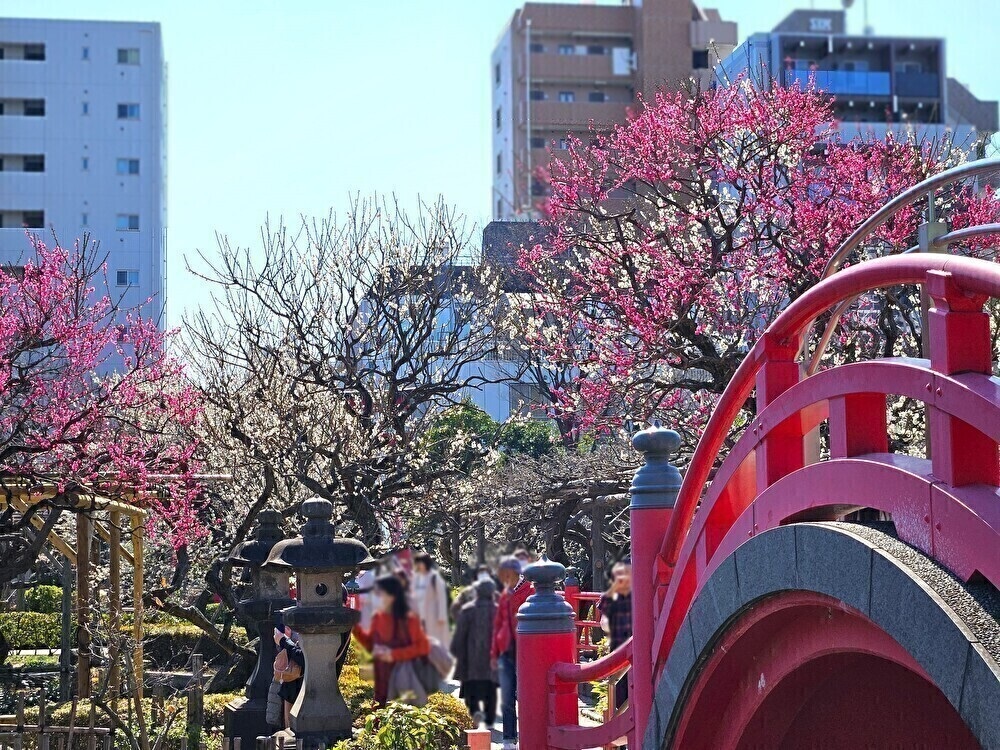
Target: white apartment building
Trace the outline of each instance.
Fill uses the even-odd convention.
[[[19,266],[30,250],[25,228],[51,244],[53,230],[64,247],[87,234],[98,243],[107,263],[110,292],[129,308],[153,300],[143,313],[162,319],[165,302],[166,224],[165,199],[166,164],[165,141],[166,106],[165,69],[159,24],[0,18],[0,265]]]

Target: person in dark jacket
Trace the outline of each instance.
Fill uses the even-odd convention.
[[[449,648],[456,659],[454,678],[460,682],[460,695],[465,701],[470,714],[474,716],[480,709],[486,727],[492,729],[496,716],[497,690],[498,683],[496,670],[491,667],[492,630],[497,608],[495,601],[495,585],[492,580],[486,579],[475,582],[476,599],[462,607],[456,619],[456,628]]]
[[[289,627],[279,623],[274,629],[274,640],[280,656],[283,651],[285,670],[282,676],[275,672],[275,678],[281,683],[278,694],[283,703],[283,716],[284,728],[288,728],[290,724],[290,711],[297,698],[303,683],[303,676],[305,665],[304,655],[300,644]]]

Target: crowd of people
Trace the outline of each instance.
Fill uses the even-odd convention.
[[[386,557],[378,571],[367,571],[357,578],[356,603],[362,617],[353,632],[358,643],[373,656],[375,702],[381,704],[398,699],[421,702],[449,676],[460,683],[459,694],[478,723],[492,729],[496,718],[498,690],[504,750],[515,750],[517,739],[516,613],[534,590],[522,572],[535,558],[528,550],[521,547],[499,561],[494,569],[480,564],[470,583],[451,600],[450,589],[429,553],[409,554],[408,550]],[[274,630],[277,653],[272,707],[267,720],[277,726],[288,726],[289,711],[301,686],[304,660],[295,634],[278,621]],[[610,648],[615,649],[631,636],[631,567],[628,558],[612,566],[612,582],[598,604],[602,625],[609,638]],[[627,701],[627,681],[622,679],[614,691],[616,706]],[[338,658],[338,669],[346,659],[349,642],[346,638]]]

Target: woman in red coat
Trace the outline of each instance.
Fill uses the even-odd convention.
[[[374,661],[375,682],[374,697],[379,706],[386,703],[390,676],[395,663],[412,660],[430,654],[430,644],[418,618],[410,609],[402,583],[393,574],[377,578],[373,591],[375,613],[372,618],[370,629],[366,630],[359,625],[354,630],[355,635],[363,647],[372,653]]]

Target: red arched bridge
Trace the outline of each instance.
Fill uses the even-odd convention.
[[[634,444],[647,455],[632,492],[633,638],[616,652],[589,664],[577,664],[572,609],[555,590],[562,566],[541,563],[528,571],[538,591],[519,613],[518,661],[521,750],[604,747],[625,736],[630,748],[694,750],[700,748],[1000,748],[1000,378],[995,376],[997,338],[984,307],[1000,297],[1000,264],[946,254],[949,241],[1000,232],[997,224],[949,232],[931,217],[919,251],[873,260],[833,273],[790,305],[762,335],[722,396],[682,480],[667,458],[680,444],[675,433],[657,428],[639,434]],[[814,322],[832,312],[834,320],[860,295],[900,285],[918,285],[928,301],[922,334],[926,358],[879,359],[835,366],[819,372],[801,361]],[[578,726],[577,683],[606,678],[627,668],[630,700],[602,726]],[[902,396],[925,406],[928,458],[891,453],[886,398]],[[833,258],[831,270],[872,231],[906,206],[945,183],[998,167],[977,162],[933,178],[900,196],[859,228]],[[727,437],[751,394],[755,396],[756,415],[708,482]],[[817,428],[826,423],[830,454],[821,461],[814,448]],[[860,509],[875,509],[880,522],[847,522]]]

